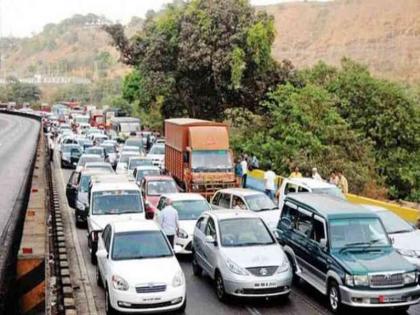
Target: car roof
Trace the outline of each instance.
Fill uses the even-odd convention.
[[[83,158],[95,158],[93,157],[97,158],[101,158],[100,155],[96,154],[82,154],[81,158],[80,156],[81,160]]]
[[[138,186],[134,183],[127,180],[126,182],[120,181],[116,182],[96,183],[92,186],[92,192],[99,191],[103,191],[124,190],[134,190],[139,191],[139,190]]]
[[[90,162],[86,163],[85,167],[92,166],[103,166],[112,167],[110,163],[106,162]]]
[[[364,207],[376,213],[380,212],[391,211],[387,209],[386,208],[374,205],[364,204],[363,203],[363,207]]]
[[[337,186],[321,180],[317,180],[312,178],[307,177],[303,177],[301,178],[290,178],[289,177],[288,182],[295,183],[300,185],[305,186],[311,189],[316,188],[332,188]]]
[[[119,221],[111,223],[112,230],[116,233],[132,232],[141,231],[160,231],[160,229],[156,222],[152,220],[125,220],[123,221]]]
[[[165,194],[161,195],[161,197],[165,197],[172,201],[192,200],[202,200],[206,201],[206,199],[201,195],[197,193],[172,193],[168,194]]]
[[[166,180],[174,180],[171,176],[165,175],[149,175],[151,176],[146,176],[143,178],[147,181],[151,181]]]
[[[135,168],[139,171],[140,170],[159,170],[160,172],[160,168],[158,166],[150,165],[140,165],[142,166],[138,166]]]
[[[239,210],[225,209],[222,209],[218,210],[207,211],[204,213],[213,217],[218,220],[230,219],[237,218],[261,218],[255,212],[246,210]]]
[[[111,183],[132,182],[132,179],[125,174],[106,173],[104,172],[102,173],[93,175],[92,180],[92,182],[96,184],[103,183]]]
[[[139,155],[134,156],[129,158],[130,162],[132,160],[152,160],[152,158]]]
[[[248,196],[258,194],[263,194],[262,192],[250,189],[244,188],[225,188],[227,189],[222,189],[216,192],[218,192],[232,194],[234,194],[244,196]]]
[[[86,175],[90,176],[104,174],[109,174],[106,170],[98,168],[94,169],[84,169],[80,171],[81,175],[82,176]]]
[[[322,217],[330,219],[341,218],[364,217],[377,217],[377,215],[371,211],[367,209],[361,205],[357,205],[345,200],[341,199],[337,197],[331,196],[325,194],[309,193],[293,193],[286,196],[285,202],[292,201],[299,206],[305,206],[311,208],[315,212],[321,215]]]

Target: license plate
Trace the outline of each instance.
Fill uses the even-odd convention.
[[[159,297],[152,297],[150,298],[145,298],[144,297],[143,302],[147,302],[149,303],[153,302],[157,302],[161,300],[161,298]]]
[[[261,283],[256,283],[254,284],[255,288],[265,288],[276,287],[277,285],[276,283],[272,282],[263,282]]]
[[[379,298],[380,303],[393,303],[405,301],[404,300],[402,296],[379,296],[378,300]]]

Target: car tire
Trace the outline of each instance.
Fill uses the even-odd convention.
[[[97,284],[99,287],[103,287],[103,284],[100,271],[98,266],[97,265],[96,272],[96,280]]]
[[[215,287],[216,295],[219,300],[219,301],[224,302],[227,300],[227,296],[224,285],[224,281],[222,276],[219,271],[216,271],[215,278]]]
[[[106,288],[105,293],[105,311],[107,315],[116,315],[117,313],[115,309],[112,306],[110,301],[109,292],[108,288]]]
[[[90,251],[90,255],[91,263],[94,265],[98,264],[97,263],[96,250],[95,252],[92,248]]]
[[[76,213],[75,216],[75,224],[76,228],[82,229],[83,227],[83,222],[81,222],[78,218]]]
[[[339,290],[339,287],[336,281],[333,280],[329,283],[328,288],[328,300],[329,308],[334,314],[338,314],[342,313],[342,309],[343,307],[341,303],[341,298]]]
[[[199,265],[197,261],[196,255],[194,251],[192,254],[192,267],[194,276],[198,277],[202,275],[202,269]]]

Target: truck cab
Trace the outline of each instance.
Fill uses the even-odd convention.
[[[308,283],[323,294],[328,296],[329,306],[332,312],[340,313],[344,305],[354,307],[396,308],[405,312],[409,306],[420,302],[420,289],[416,267],[403,258],[393,247],[380,218],[374,213],[361,206],[357,206],[339,198],[324,194],[306,193],[287,195],[275,235],[284,249],[292,265],[295,275]]]

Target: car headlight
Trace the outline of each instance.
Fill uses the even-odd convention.
[[[227,266],[230,271],[235,274],[240,275],[249,275],[248,271],[247,271],[243,268],[239,266],[234,262],[228,258],[227,257],[226,264]]]
[[[172,286],[174,287],[178,287],[183,285],[185,281],[185,278],[183,273],[180,269],[175,275],[172,281]]]
[[[367,275],[352,275],[346,274],[345,279],[345,284],[348,286],[368,286],[369,284],[369,279]]]
[[[128,282],[120,276],[114,275],[112,277],[112,282],[113,286],[116,290],[127,291],[129,288]]]
[[[178,228],[177,237],[181,238],[186,239],[189,237],[188,233],[184,230],[180,228],[179,230]]]
[[[282,263],[278,268],[276,272],[278,274],[286,272],[289,270],[290,266],[289,262],[287,257],[285,256]]]
[[[417,256],[415,251],[414,250],[406,249],[397,249],[397,252],[403,256],[410,257],[415,257]]]
[[[415,271],[411,272],[408,272],[403,275],[404,284],[411,284],[416,282],[417,280],[417,272],[413,272]]]

